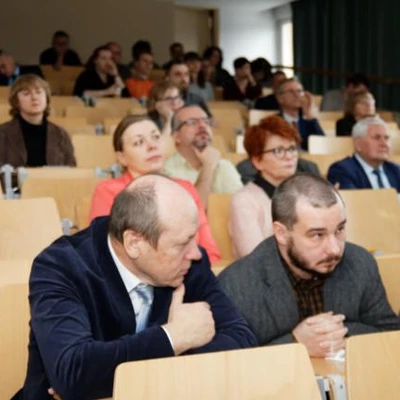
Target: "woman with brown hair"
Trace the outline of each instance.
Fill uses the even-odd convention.
[[[361,92],[349,96],[345,104],[344,117],[340,119],[336,122],[336,136],[351,136],[353,126],[355,125],[357,121],[363,118],[370,116],[374,116],[376,113],[374,96],[369,92]]]
[[[248,183],[232,196],[231,204],[229,228],[233,243],[234,250],[236,257],[242,257],[248,254],[263,240],[272,235],[271,201],[275,188],[286,179],[296,173],[298,161],[299,147],[301,139],[296,129],[279,116],[273,115],[262,120],[258,125],[250,126],[247,130],[244,141],[244,146],[252,163],[258,172],[254,180]]]
[[[47,120],[50,109],[50,91],[48,83],[38,76],[30,73],[19,77],[11,87],[9,101],[11,108],[10,113],[13,120],[0,125],[0,165],[9,164],[15,167],[39,167],[47,165],[54,166],[62,165],[69,166],[76,166],[73,147],[69,136],[65,130]]]
[[[113,145],[119,162],[125,169],[124,173],[121,177],[100,182],[97,186],[93,195],[90,216],[91,220],[96,217],[105,215],[109,215],[114,199],[118,193],[122,191],[128,184],[141,175],[149,173],[157,173],[162,172],[164,165],[165,158],[164,147],[164,135],[162,135],[154,122],[147,115],[132,115],[124,118],[119,124],[114,132]],[[192,196],[197,206],[199,218],[199,227],[197,235],[197,243],[205,248],[211,261],[218,261],[220,258],[220,254],[212,235],[204,209],[200,197],[195,188],[190,182],[180,179],[173,180],[183,186]]]

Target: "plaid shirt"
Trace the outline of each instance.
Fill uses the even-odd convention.
[[[322,313],[324,309],[323,298],[323,291],[324,279],[316,277],[306,280],[295,276],[289,268],[286,262],[281,258],[286,270],[290,281],[294,291],[295,297],[298,307],[300,321],[308,317]]]

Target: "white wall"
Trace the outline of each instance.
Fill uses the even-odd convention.
[[[20,63],[38,63],[39,53],[49,46],[53,32],[60,29],[67,31],[71,35],[72,47],[76,49],[85,61],[94,48],[108,41],[117,41],[122,43],[125,61],[130,60],[130,47],[137,39],[147,39],[152,42],[155,59],[160,62],[164,62],[169,58],[168,47],[174,38],[174,6],[172,0],[70,0],[66,1],[48,0],[35,1],[31,0],[5,0],[0,15],[0,47],[14,55]]]
[[[257,9],[252,9],[247,6],[237,6],[233,7],[229,6],[222,6],[219,10],[219,46],[224,50],[224,66],[229,72],[233,73],[233,62],[235,58],[243,56],[251,60],[260,57],[264,57],[272,64],[277,63],[276,34],[275,20],[271,11],[260,11]]]

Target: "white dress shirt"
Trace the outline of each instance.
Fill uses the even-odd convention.
[[[125,267],[116,254],[111,244],[110,236],[107,236],[107,244],[113,260],[115,264],[123,282],[128,293],[132,304],[133,309],[135,313],[136,324],[137,326],[140,318],[140,314],[143,310],[143,301],[135,289],[139,284],[145,285],[126,267]],[[172,348],[174,348],[172,340],[168,331],[162,326],[161,326],[168,338],[170,342]],[[154,303],[153,302],[154,296],[153,294],[150,304]]]
[[[386,174],[385,174],[382,163],[379,167],[375,168],[371,166],[366,162],[356,153],[355,152],[355,157],[357,160],[361,165],[373,189],[379,189],[378,176],[373,172],[376,168],[379,171],[382,181],[384,188],[391,188],[391,186]]]

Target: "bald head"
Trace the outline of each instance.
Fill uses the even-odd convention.
[[[179,184],[167,177],[161,175],[149,174],[138,178],[116,197],[111,212],[109,226],[110,235],[118,241],[122,243],[123,239],[123,235],[126,230],[131,230],[138,234],[148,241],[156,249],[160,235],[165,231],[169,229],[173,224],[179,224],[184,220],[188,218],[193,218],[197,219],[197,208],[193,199],[187,191]]]
[[[16,67],[14,58],[11,55],[7,54],[3,54],[1,55],[0,56],[0,74],[6,75],[7,77],[11,77],[14,73]]]

